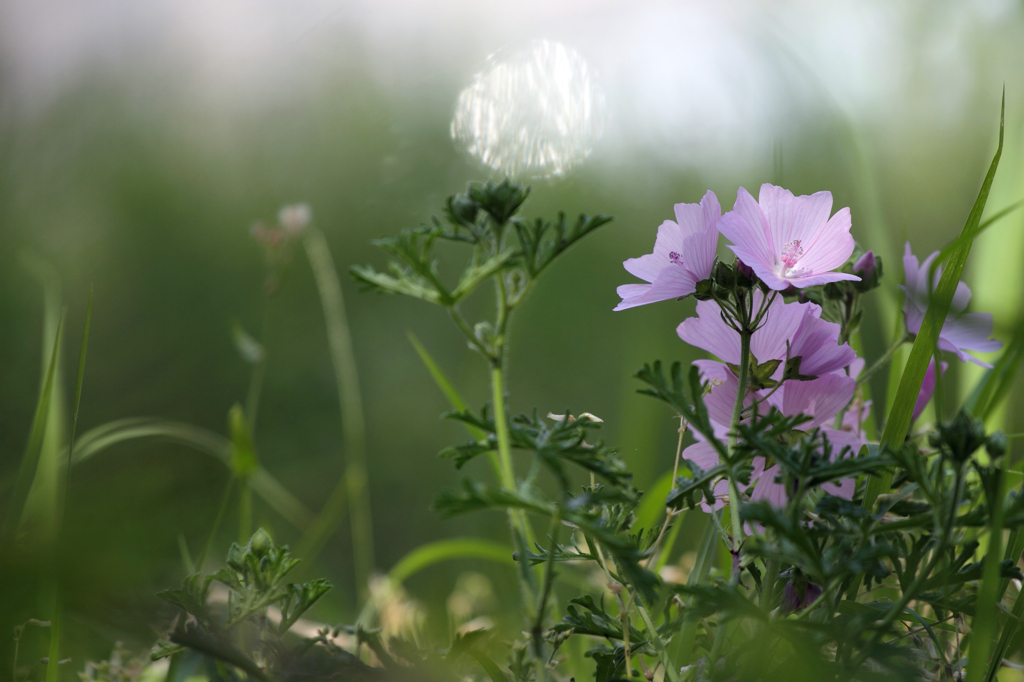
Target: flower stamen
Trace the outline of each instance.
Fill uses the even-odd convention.
[[[801,240],[797,239],[789,242],[783,248],[781,256],[781,260],[787,270],[792,270],[804,253],[801,244]]]

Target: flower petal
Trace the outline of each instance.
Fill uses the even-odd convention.
[[[855,247],[855,241],[850,234],[851,224],[850,208],[842,208],[823,224],[817,232],[811,236],[804,245],[804,255],[799,262],[799,269],[821,274],[829,272],[843,265],[851,255]],[[853,276],[859,281],[859,277]]]
[[[697,318],[688,318],[678,325],[677,333],[683,341],[714,354],[724,362],[738,364],[740,360],[740,338],[738,333],[722,320],[720,306],[712,301],[699,301],[696,306]]]
[[[787,381],[776,394],[783,393],[782,402],[782,412],[788,416],[803,414],[813,418],[798,427],[802,430],[810,430],[827,422],[842,410],[852,399],[856,386],[856,380],[840,374],[828,374],[810,381]]]
[[[761,276],[755,264],[772,271],[778,266],[776,248],[772,240],[767,218],[759,205],[744,188],[740,186],[733,210],[723,215],[718,228],[721,233],[743,252],[743,256],[734,248],[734,252],[748,265],[752,267]]]
[[[831,193],[827,191],[818,192],[808,196],[794,196],[791,191],[766,183],[760,187],[758,202],[767,218],[773,241],[776,249],[782,249],[787,244],[800,239],[806,254],[811,242],[828,220],[833,201]]]

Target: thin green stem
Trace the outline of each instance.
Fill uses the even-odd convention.
[[[499,461],[501,466],[501,485],[508,490],[515,490],[514,472],[512,467],[510,437],[504,399],[503,373],[500,366],[493,366],[491,372],[492,400],[494,412]]]
[[[247,480],[242,479],[241,484],[239,500],[239,543],[244,544],[248,541],[252,534],[252,492]]]
[[[336,487],[346,489],[349,504],[356,584],[360,600],[366,599],[368,591],[369,579],[375,565],[373,533],[366,458],[365,423],[356,361],[340,283],[331,253],[323,235],[318,229],[308,228],[303,242],[317,283],[321,300],[339,399],[346,465],[345,473]],[[331,517],[310,526],[321,534],[316,537],[305,537],[300,544],[312,554],[320,549],[341,518],[337,508],[329,505],[321,514],[330,513]]]
[[[734,457],[736,448],[738,429],[741,417],[744,399],[746,395],[750,360],[750,342],[752,334],[748,329],[745,322],[741,320],[741,345],[737,395],[734,403],[728,438],[728,444],[730,459]],[[733,552],[738,551],[743,535],[739,511],[741,500],[739,490],[730,468],[728,479],[729,479],[730,510],[733,538]]]
[[[877,360],[868,368],[862,372],[855,382],[857,387],[867,382],[876,372],[882,368],[889,362],[902,346],[910,340],[909,336],[904,336],[899,339]]]
[[[544,682],[548,679],[543,627],[547,604],[553,588],[555,555],[554,549],[557,544],[561,521],[560,514],[556,513],[552,520],[550,533],[551,539],[551,547],[545,569],[543,581],[536,607],[536,614],[531,633],[534,649],[537,678],[540,682]]]
[[[249,433],[254,436],[257,418],[258,409],[267,363],[267,355],[266,348],[271,315],[272,303],[273,299],[268,299],[265,304],[260,341],[263,351],[263,356],[253,366],[245,406],[245,415]]]

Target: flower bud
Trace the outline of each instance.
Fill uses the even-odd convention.
[[[271,538],[263,528],[259,528],[252,537],[249,542],[249,547],[251,551],[256,557],[261,558],[267,554],[273,546]]]
[[[868,279],[873,275],[876,269],[876,258],[873,250],[869,250],[862,255],[853,265],[853,273],[859,276],[863,279]]]
[[[794,585],[794,581],[790,580],[786,584],[783,590],[781,608],[784,613],[789,613],[805,609],[820,597],[823,591],[822,587],[803,581],[798,581],[804,583],[801,595],[800,585]]]
[[[732,290],[736,285],[737,281],[735,272],[732,266],[722,261],[718,261],[715,265],[712,274],[715,285],[726,290]]]
[[[741,260],[737,259],[735,266],[737,277],[737,282],[740,287],[745,288],[751,288],[757,280],[756,275],[751,267],[747,265]]]
[[[470,226],[474,224],[479,210],[479,204],[475,201],[465,194],[457,194],[450,197],[447,202],[446,211],[450,220],[455,223]]]
[[[861,293],[869,291],[875,288],[879,285],[879,281],[883,273],[882,259],[869,250],[860,257],[853,265],[853,274],[862,277],[860,281],[851,283],[855,290]]]
[[[990,457],[994,459],[1000,457],[1006,453],[1008,445],[1007,437],[1001,432],[995,432],[988,437],[985,444],[986,450]]]
[[[961,463],[967,461],[973,453],[987,441],[984,426],[980,420],[972,418],[962,409],[949,424],[939,424],[937,428],[937,440],[941,450],[955,461]]]

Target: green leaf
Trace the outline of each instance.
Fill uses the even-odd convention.
[[[894,403],[887,418],[886,425],[880,440],[882,444],[898,445],[903,442],[911,425],[912,413],[930,360],[935,351],[937,341],[965,266],[973,241],[979,231],[979,225],[1001,155],[1003,146],[1005,99],[1004,93],[1001,111],[997,149],[978,195],[961,234],[962,241],[952,252],[938,284],[931,297],[923,322],[915,340],[899,383]],[[879,494],[888,490],[892,480],[891,473],[885,473],[870,478],[864,500],[865,507],[871,508]]]
[[[62,313],[57,329],[52,349],[34,414],[27,446],[22,458],[14,484],[3,525],[0,529],[0,547],[8,551],[21,520],[24,507],[37,467],[45,438],[59,359],[59,352],[62,335],[64,318]]]
[[[1002,218],[1016,210],[1024,206],[1024,200],[1020,200],[999,211],[991,217],[980,223],[973,236],[961,234],[941,250],[938,256],[933,262],[929,270],[929,281],[933,281],[935,273],[940,266],[948,260],[953,251],[967,243],[968,239],[972,240],[978,236],[986,229],[997,222]]]
[[[388,573],[388,578],[395,584],[401,583],[419,571],[440,562],[458,559],[481,559],[509,565],[514,564],[512,551],[504,544],[485,539],[465,537],[440,540],[424,544],[408,553],[394,565]]]

